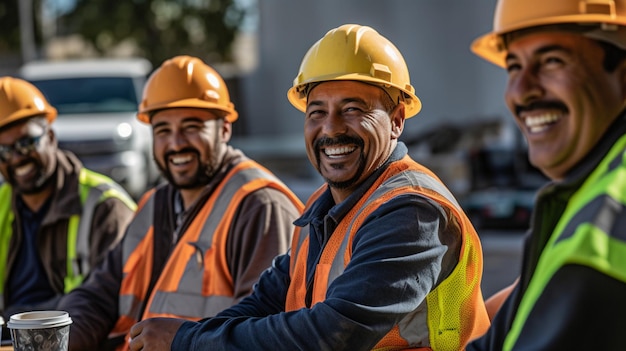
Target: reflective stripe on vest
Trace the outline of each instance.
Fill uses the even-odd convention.
[[[560,268],[568,264],[583,265],[626,283],[626,220],[624,216],[626,210],[626,136],[622,136],[582,185],[570,199],[564,212],[540,255],[536,268],[520,303],[510,330],[503,345],[503,350],[511,350],[515,345],[528,316],[551,278]]]
[[[79,174],[79,185],[80,189],[79,193],[83,210],[80,216],[76,215],[72,215],[69,220],[68,228],[67,269],[65,280],[65,293],[67,293],[82,283],[83,278],[90,270],[90,257],[89,240],[94,213],[98,204],[109,198],[116,198],[123,202],[129,208],[134,211],[136,210],[136,204],[121,186],[105,176],[84,168],[82,168]]]
[[[118,311],[119,319],[111,334],[113,336],[119,334],[125,334],[137,320],[136,318],[141,312],[144,296],[146,296],[153,265],[153,237],[154,199],[155,189],[152,189],[142,197],[135,215],[128,227],[122,243],[123,277],[120,290]]]
[[[12,224],[14,220],[14,214],[11,208],[11,188],[6,182],[0,186],[0,277],[2,284],[0,284],[0,311],[4,311],[4,287],[7,281],[7,275],[6,266],[8,259],[8,253],[12,231]]]
[[[67,293],[78,286],[90,269],[89,263],[90,259],[89,241],[93,216],[97,205],[109,198],[114,197],[122,201],[130,208],[134,210],[136,206],[134,202],[119,185],[115,183],[109,178],[82,167],[79,174],[79,194],[82,207],[81,215],[71,215],[68,222],[66,265],[66,274],[64,278],[64,292]],[[0,271],[3,283],[0,287],[2,293],[7,278],[6,265],[8,258],[8,250],[13,230],[14,213],[11,208],[11,186],[5,182],[0,188]],[[0,310],[3,310],[4,298],[0,295]]]
[[[315,273],[312,304],[323,301],[326,296],[327,288],[335,278],[342,274],[351,257],[352,239],[368,216],[383,203],[396,196],[411,193],[421,195],[437,202],[449,210],[460,222],[463,238],[459,262],[451,274],[427,296],[425,306],[421,306],[404,318],[376,345],[375,349],[386,350],[409,349],[410,345],[417,345],[426,350],[430,347],[437,350],[460,350],[468,340],[483,333],[489,324],[480,289],[482,270],[482,253],[478,237],[470,222],[461,210],[454,197],[433,173],[406,157],[403,161],[393,162],[385,172],[340,223],[325,246]],[[306,265],[308,246],[308,228],[302,228],[297,238],[294,234],[292,261],[292,280],[287,299],[287,311],[305,307],[304,302],[306,294]]]
[[[223,309],[225,304],[230,305],[234,304],[233,293],[233,282],[226,259],[226,243],[236,211],[245,197],[258,189],[270,187],[280,191],[287,196],[301,209],[302,205],[295,195],[267,170],[253,161],[245,161],[234,167],[209,198],[180,238],[161,273],[148,301],[142,319],[159,316],[179,317],[194,320],[215,315]],[[152,267],[152,231],[154,195],[152,195],[148,203],[139,213],[135,221],[141,220],[142,232],[131,230],[126,234],[141,233],[148,233],[148,235],[135,236],[124,244],[124,275],[120,295],[120,315],[124,321],[119,321],[116,330],[120,333],[126,331],[139,316],[137,307],[143,305],[151,274],[137,274],[136,269],[147,266]]]

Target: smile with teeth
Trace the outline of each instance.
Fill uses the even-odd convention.
[[[187,163],[191,161],[192,160],[192,156],[190,155],[178,155],[171,157],[171,163],[175,165],[179,165]]]
[[[23,176],[27,174],[33,170],[34,166],[34,164],[32,163],[28,163],[26,164],[15,168],[14,172],[16,176]]]
[[[352,152],[357,148],[354,146],[343,146],[339,147],[328,147],[324,149],[324,154],[331,158],[336,158],[350,153]]]
[[[533,116],[529,116],[524,119],[525,124],[531,133],[539,132],[547,129],[550,125],[555,123],[562,118],[562,114],[552,113],[547,113],[541,115]]]

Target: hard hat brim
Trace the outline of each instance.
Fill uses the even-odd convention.
[[[498,28],[491,32],[483,35],[474,40],[470,47],[471,51],[478,56],[496,65],[504,68],[506,65],[506,48],[501,38],[505,34],[528,28],[562,24],[605,24],[623,26],[625,22],[623,17],[617,17],[613,20],[607,20],[606,15],[582,14],[570,15],[555,16],[531,20],[521,21],[517,23],[509,24],[506,27]],[[624,47],[626,43],[613,43],[620,47]],[[610,39],[605,41],[613,42]]]
[[[306,112],[306,107],[307,97],[301,93],[302,88],[310,84],[327,82],[332,81],[354,81],[368,83],[375,85],[388,86],[392,86],[409,97],[402,102],[405,104],[405,119],[411,118],[420,112],[422,107],[421,100],[413,93],[405,89],[373,77],[366,75],[355,73],[353,74],[335,75],[323,77],[316,77],[316,79],[305,81],[289,89],[287,93],[287,97],[290,103],[297,109],[303,112]]]
[[[184,99],[171,102],[151,105],[149,109],[143,108],[137,113],[137,119],[145,123],[150,124],[150,117],[151,113],[160,110],[175,108],[195,108],[213,110],[222,112],[225,120],[232,123],[238,119],[238,114],[232,102],[228,108],[223,106],[223,105],[211,103],[200,99]]]
[[[7,118],[0,120],[0,129],[8,125],[21,120],[35,117],[40,116],[44,116],[49,124],[50,124],[56,119],[57,115],[57,111],[53,106],[49,106],[47,111],[40,111],[40,113],[33,112],[32,110],[13,113],[12,115]]]

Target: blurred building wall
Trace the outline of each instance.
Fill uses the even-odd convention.
[[[302,58],[310,46],[330,29],[346,23],[355,23],[371,26],[392,41],[403,54],[410,71],[412,83],[423,104],[422,112],[406,123],[404,135],[413,135],[447,122],[471,123],[480,119],[510,118],[502,98],[506,75],[503,70],[485,62],[470,52],[469,46],[474,38],[490,30],[496,0],[291,0],[259,0],[258,67],[242,77],[239,86],[242,121],[250,135],[261,138],[291,135],[302,132],[303,115],[289,104],[286,95],[297,73]]]

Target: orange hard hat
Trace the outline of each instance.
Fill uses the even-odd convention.
[[[0,77],[0,128],[6,125],[19,120],[39,116],[45,116],[49,124],[57,118],[57,110],[50,105],[39,89],[27,81],[17,78],[5,76],[7,77]]]
[[[239,117],[231,101],[227,87],[222,77],[211,67],[198,58],[184,55],[174,57],[164,62],[149,78],[145,86],[137,117],[141,122],[150,123],[150,114],[155,111],[169,108],[184,107],[208,109],[221,111],[226,121],[233,122]]]
[[[471,50],[480,57],[501,67],[505,67],[506,48],[502,36],[508,33],[529,28],[550,25],[573,24],[586,25],[587,29],[583,35],[591,38],[608,42],[626,50],[626,0],[499,0],[496,6],[493,25],[493,31],[478,38],[471,44]]]
[[[305,112],[307,96],[311,84],[327,81],[342,80],[354,80],[376,85],[384,89],[396,103],[402,102],[406,105],[405,114],[407,119],[415,115],[421,110],[421,102],[415,94],[415,90],[410,82],[409,71],[404,59],[399,50],[387,39],[370,27],[353,24],[345,24],[330,31],[310,48],[302,60],[298,74],[287,94],[291,104],[299,110]]]

